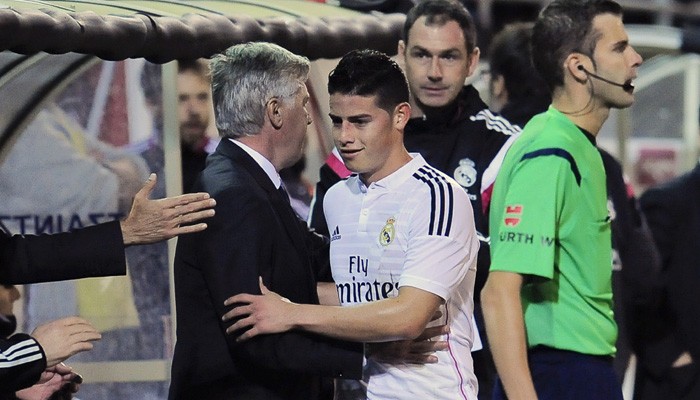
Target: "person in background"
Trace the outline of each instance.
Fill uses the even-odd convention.
[[[609,153],[598,146],[606,175],[606,184],[612,236],[613,262],[612,284],[615,316],[619,332],[616,344],[617,350],[614,361],[615,370],[620,381],[624,378],[631,355],[629,326],[635,331],[645,329],[637,325],[639,318],[657,306],[660,287],[660,260],[648,226],[640,210],[633,190],[624,177],[621,164]],[[532,64],[530,46],[533,25],[529,23],[515,23],[507,26],[494,36],[489,52],[491,108],[522,128],[535,115],[546,111],[552,101],[547,86]]]
[[[522,127],[535,115],[545,111],[551,103],[551,96],[546,83],[539,75],[532,64],[530,47],[533,23],[516,23],[506,26],[494,36],[491,42],[488,54],[489,74],[490,109],[504,116],[512,123]]]
[[[216,147],[216,142],[209,137],[207,133],[212,113],[211,87],[209,75],[209,68],[204,60],[179,60],[178,65],[177,87],[178,97],[178,110],[181,150],[181,162],[183,182],[183,192],[187,193],[191,192],[193,184],[200,172],[204,169],[207,157]]]
[[[649,189],[643,193],[640,199],[642,210],[647,217],[662,259],[664,288],[659,310],[640,321],[640,329],[635,335],[639,343],[637,378],[635,386],[635,399],[642,400],[662,399],[675,400],[688,400],[700,398],[700,340],[700,312],[698,308],[698,286],[700,282],[700,258],[698,251],[700,232],[700,163],[692,170],[668,182]]]
[[[280,170],[280,175],[283,185],[289,196],[292,207],[302,220],[307,220],[309,215],[311,202],[313,195],[313,185],[305,178],[304,173],[306,165],[306,158],[304,155],[301,159],[291,166]]]
[[[559,0],[546,6],[535,23],[532,36],[532,56],[535,67],[551,91],[552,104],[547,111],[532,118],[507,152],[495,183],[490,209],[491,247],[492,262],[487,281],[481,295],[487,331],[499,377],[494,393],[496,399],[622,399],[622,391],[613,367],[617,329],[612,308],[610,219],[608,210],[604,166],[594,140],[611,109],[629,107],[634,101],[634,78],[643,59],[630,45],[622,20],[622,10],[619,4],[606,0]]]

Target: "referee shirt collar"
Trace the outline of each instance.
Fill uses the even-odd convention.
[[[419,153],[410,153],[412,160],[407,163],[397,170],[386,177],[382,179],[372,183],[367,188],[357,174],[353,174],[357,177],[358,186],[362,192],[366,192],[368,188],[376,187],[390,190],[400,186],[408,179],[409,179],[418,168],[427,163]]]

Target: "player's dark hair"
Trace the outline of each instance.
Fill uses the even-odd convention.
[[[534,65],[551,90],[558,86],[563,85],[564,79],[562,66],[565,60],[571,53],[578,52],[592,57],[601,33],[593,29],[593,20],[597,15],[605,14],[622,15],[622,7],[614,1],[608,0],[558,0],[551,3],[542,10],[533,28],[532,45],[532,56]]]
[[[409,101],[409,90],[406,78],[399,65],[385,54],[374,50],[354,50],[344,55],[333,71],[329,73],[328,94],[332,95],[337,93],[347,95],[370,96],[376,95],[376,105],[390,113],[398,104]]]

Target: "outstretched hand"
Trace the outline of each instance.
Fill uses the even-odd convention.
[[[135,196],[130,213],[121,223],[124,245],[147,244],[169,239],[179,235],[201,231],[207,228],[206,223],[189,224],[214,215],[215,200],[210,198],[209,193],[202,193],[186,194],[174,197],[152,200],[149,197],[156,184],[157,179],[156,174],[152,173],[145,184]]]
[[[245,330],[235,341],[242,341],[250,339],[258,335],[284,332],[294,328],[292,321],[296,305],[280,295],[267,289],[260,278],[259,284],[262,295],[240,294],[230,297],[223,304],[227,306],[233,305],[235,306],[222,317],[223,322],[239,319],[225,330],[227,334],[234,334],[239,331]]]
[[[101,335],[89,322],[82,318],[76,317],[67,317],[40,325],[33,331],[31,335],[40,344],[44,351],[47,363],[47,368],[53,367],[68,358],[80,352],[91,350],[93,346],[92,342],[101,339]]]

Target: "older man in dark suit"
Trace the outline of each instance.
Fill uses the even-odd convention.
[[[260,293],[259,278],[269,288],[296,303],[318,303],[316,283],[311,272],[313,263],[327,263],[327,241],[313,233],[296,217],[282,186],[278,171],[295,163],[303,154],[307,125],[311,122],[307,108],[309,94],[305,83],[308,77],[309,61],[275,45],[264,43],[249,43],[234,46],[212,59],[212,84],[217,126],[222,138],[217,150],[208,158],[207,165],[194,189],[208,191],[217,202],[216,214],[206,231],[179,240],[175,262],[175,283],[177,310],[177,340],[173,363],[169,399],[295,399],[312,400],[318,397],[320,376],[360,378],[363,358],[362,345],[326,339],[309,333],[297,332],[262,336],[246,342],[236,342],[236,335],[227,336],[222,321],[225,299],[237,293]]]

